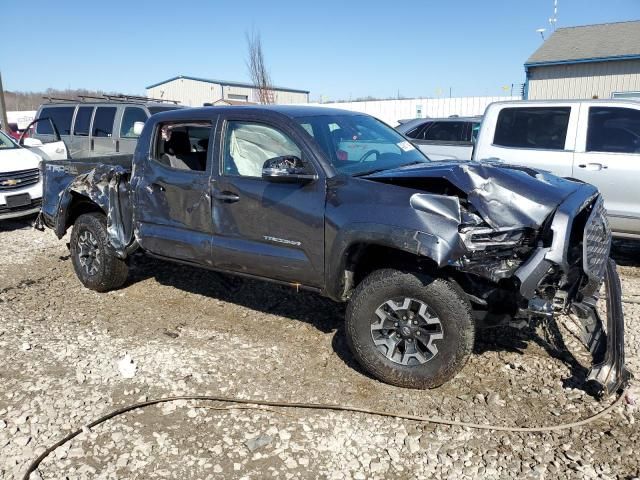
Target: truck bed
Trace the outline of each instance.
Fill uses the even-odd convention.
[[[40,166],[43,183],[43,191],[41,215],[41,220],[48,226],[55,229],[60,203],[64,197],[65,192],[72,183],[77,181],[84,175],[91,175],[98,171],[107,172],[111,170],[121,172],[130,172],[131,168],[133,155],[129,154],[94,157],[78,158],[63,160],[43,160]]]

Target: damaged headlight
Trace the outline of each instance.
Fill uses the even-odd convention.
[[[483,250],[489,247],[507,247],[518,246],[531,243],[534,238],[530,229],[526,228],[503,230],[497,230],[487,227],[467,227],[460,230],[460,235],[465,246],[470,250]]]

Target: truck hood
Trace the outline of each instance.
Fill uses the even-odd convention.
[[[13,149],[0,149],[0,173],[7,173],[22,170],[34,169],[39,167],[40,157],[37,155],[24,148],[17,148]]]
[[[416,165],[375,173],[361,178],[410,188],[420,192],[429,194],[427,201],[437,200],[437,196],[448,197],[455,196],[470,203],[490,226],[495,229],[505,229],[531,227],[539,229],[548,217],[566,198],[579,189],[582,183],[574,180],[563,179],[544,171],[523,167],[483,162],[469,162],[436,162]]]

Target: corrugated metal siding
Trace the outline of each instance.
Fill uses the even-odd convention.
[[[147,89],[147,96],[155,98],[159,98],[178,101],[183,105],[195,107],[201,106],[206,102],[212,103],[222,97],[222,90],[220,85],[211,83],[199,82],[188,79],[177,79],[170,82]]]
[[[249,102],[257,102],[259,101],[256,89],[236,86],[223,86],[213,83],[181,78],[151,88],[146,91],[148,97],[159,98],[179,101],[183,105],[195,107],[201,106],[205,103],[212,103],[223,98],[227,99],[229,94],[247,96]],[[276,103],[286,104],[295,103],[304,103],[308,102],[308,95],[303,93],[284,91],[275,91],[274,99]]]
[[[496,101],[521,100],[520,96],[498,96],[494,97],[464,97],[442,98],[424,98],[347,102],[316,104],[322,106],[345,109],[369,114],[380,119],[393,126],[400,120],[421,117],[444,118],[452,115],[465,116],[473,116],[482,115],[489,104]]]
[[[613,92],[640,91],[640,60],[614,61],[536,67],[530,68],[529,81],[529,99],[590,99],[596,96],[603,99],[611,98]]]

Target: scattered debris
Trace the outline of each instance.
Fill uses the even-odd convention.
[[[137,365],[131,356],[127,353],[117,363],[118,369],[122,377],[127,379],[134,378],[137,370]]]
[[[271,443],[272,441],[272,437],[266,434],[262,434],[258,436],[250,439],[245,442],[245,445],[251,453]]]

